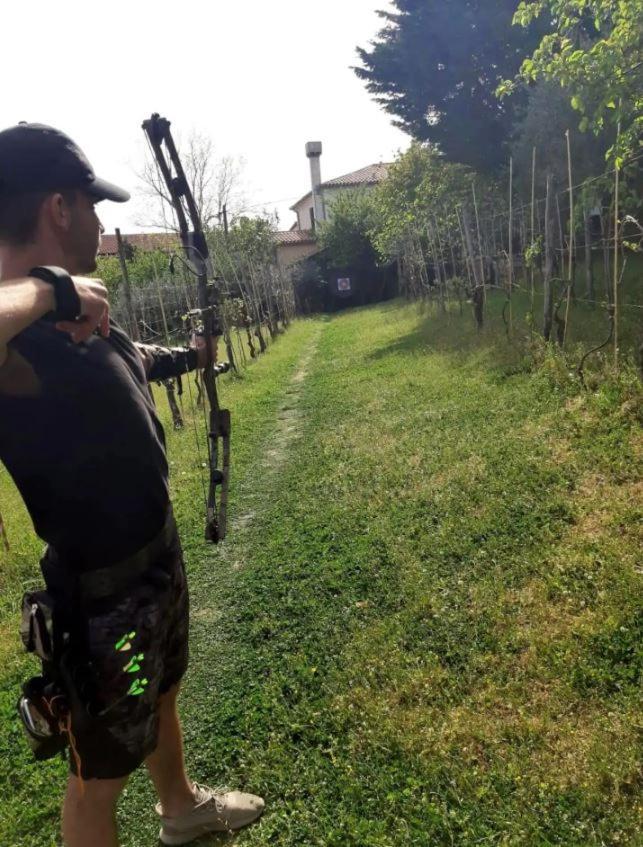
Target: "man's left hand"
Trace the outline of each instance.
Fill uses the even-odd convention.
[[[205,339],[201,334],[193,336],[191,347],[197,351],[197,362],[199,368],[205,368],[208,363],[217,363],[219,336],[212,336],[210,349],[212,354],[208,358],[208,350]]]

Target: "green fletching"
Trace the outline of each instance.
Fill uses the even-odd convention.
[[[128,695],[133,696],[139,696],[143,694],[148,684],[148,680],[145,678],[141,679],[137,679],[133,681],[128,692]]]
[[[141,663],[144,658],[144,654],[141,653],[136,656],[132,656],[128,663],[123,667],[123,671],[127,673],[133,673],[137,672],[141,670]]]
[[[136,637],[136,632],[132,631],[124,635],[116,642],[115,647],[116,652],[124,652],[128,651],[132,648],[131,641]]]

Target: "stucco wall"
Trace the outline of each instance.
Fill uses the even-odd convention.
[[[313,205],[312,195],[305,199],[295,207],[298,221],[298,228],[301,230],[308,230],[312,228],[311,217],[311,212]]]
[[[311,220],[310,213],[313,207],[312,194],[295,206],[298,222],[298,228],[303,230],[311,228]],[[331,207],[333,202],[338,195],[346,191],[365,190],[366,186],[361,186],[357,187],[329,188],[323,189],[323,196],[326,216],[326,220],[330,220],[332,217]]]
[[[277,246],[277,261],[280,268],[285,268],[301,260],[313,255],[318,252],[320,248],[316,243],[312,244],[282,244]]]

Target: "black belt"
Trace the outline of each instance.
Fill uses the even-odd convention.
[[[176,523],[170,506],[163,528],[151,541],[131,556],[112,565],[92,570],[81,572],[67,573],[66,577],[73,580],[80,600],[90,602],[104,599],[122,592],[146,577],[158,563],[159,558],[176,534]],[[55,560],[61,561],[55,551],[50,548]],[[61,573],[56,573],[55,579],[56,583]],[[70,587],[65,578],[66,588]]]

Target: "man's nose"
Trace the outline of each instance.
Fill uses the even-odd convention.
[[[99,233],[102,236],[105,232],[105,228],[101,221],[99,220],[98,219]]]

